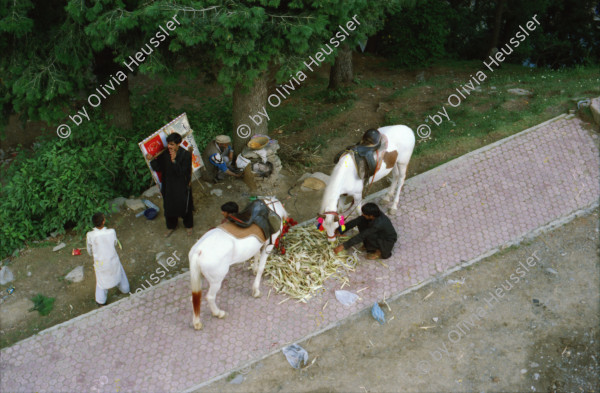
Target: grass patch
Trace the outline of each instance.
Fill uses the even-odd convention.
[[[33,308],[29,310],[30,312],[36,310],[38,311],[40,315],[45,316],[49,314],[52,311],[55,298],[47,297],[41,294],[38,294],[31,299],[34,304]]]
[[[458,62],[442,66],[453,71],[446,74],[441,74],[395,91],[389,98],[396,101],[395,108],[386,115],[385,124],[406,124],[415,130],[419,124],[428,124],[431,128],[431,137],[427,139],[418,139],[413,156],[425,162],[419,167],[419,172],[432,168],[475,149],[514,134],[576,108],[576,98],[594,97],[600,95],[600,79],[594,67],[580,67],[558,70],[525,68],[517,65],[506,64],[493,73],[478,62]],[[473,83],[479,89],[462,99],[460,105],[453,107],[448,104],[448,95],[457,93],[456,89],[468,82],[481,69],[488,77],[478,85]],[[411,106],[410,102],[423,101],[423,91],[428,91],[428,99],[434,94],[440,99],[426,101],[419,106]],[[525,96],[520,96],[507,92],[514,87],[528,90],[532,94]],[[449,118],[443,117],[436,118],[438,125],[429,117],[444,111],[443,106]],[[586,107],[579,112],[585,118],[591,118]]]

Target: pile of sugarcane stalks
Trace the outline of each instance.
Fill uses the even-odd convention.
[[[292,298],[305,302],[320,291],[324,290],[323,285],[326,279],[333,276],[342,282],[342,286],[348,283],[348,272],[354,272],[358,261],[357,252],[350,256],[346,250],[336,255],[333,251],[335,244],[330,243],[324,233],[318,231],[313,225],[304,227],[295,227],[286,234],[284,241],[286,253],[282,255],[275,248],[268,258],[265,269],[265,275],[276,292],[285,294]],[[340,237],[339,241],[343,242],[348,237]]]

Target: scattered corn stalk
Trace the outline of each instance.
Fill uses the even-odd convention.
[[[348,272],[354,272],[358,261],[356,253],[349,255],[346,250],[336,255],[333,251],[333,247],[324,234],[312,226],[305,227],[293,227],[285,237],[286,254],[282,255],[274,251],[268,258],[264,274],[269,278],[269,282],[278,293],[283,293],[295,299],[305,302],[316,294],[319,290],[324,291],[323,284],[330,277],[335,277],[342,283],[349,283]],[[341,237],[340,240],[344,241],[348,237]]]

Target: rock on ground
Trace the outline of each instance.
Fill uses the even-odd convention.
[[[131,210],[135,210],[133,211],[140,210],[145,210],[146,206],[141,200],[137,199],[128,199],[125,201],[125,205]]]
[[[111,206],[111,211],[116,212],[118,212],[122,206],[126,203],[127,199],[128,198],[121,197],[117,197],[110,202]]]
[[[0,285],[4,285],[14,280],[14,276],[11,270],[6,266],[2,267],[0,267]]]
[[[78,266],[66,275],[65,278],[67,280],[75,283],[83,281],[84,277],[84,270],[83,266]]]
[[[156,185],[152,187],[143,192],[142,196],[149,198],[160,194],[160,190],[158,186],[159,185]]]
[[[53,248],[54,253],[56,251],[62,250],[61,249],[67,246],[66,245],[64,242],[63,242],[60,243],[56,246]]]
[[[317,191],[325,188],[329,182],[330,176],[320,172],[316,172],[312,174],[306,174],[301,177],[300,180],[304,180],[300,188],[304,191],[310,191],[315,190]]]

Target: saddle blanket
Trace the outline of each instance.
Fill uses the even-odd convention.
[[[233,236],[238,239],[243,239],[248,237],[253,236],[262,243],[266,242],[266,237],[265,237],[262,229],[258,225],[254,224],[251,225],[247,228],[243,228],[231,222],[227,222],[216,227],[222,230]]]

